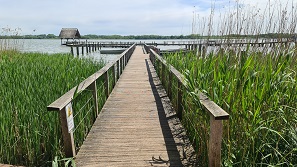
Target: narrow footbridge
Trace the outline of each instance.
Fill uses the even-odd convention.
[[[49,111],[58,111],[60,115],[61,126],[63,138],[65,157],[73,157],[77,166],[193,166],[197,166],[200,160],[192,146],[193,144],[187,136],[186,131],[180,121],[183,105],[184,105],[182,92],[183,80],[182,75],[146,45],[136,45],[134,44],[119,56],[117,60],[107,65],[103,68],[72,89],[47,107]],[[223,129],[222,120],[228,119],[228,114],[201,93],[200,98],[201,103],[210,114],[210,124],[208,156],[209,166],[220,166],[222,131]],[[171,92],[168,87],[173,87],[173,84],[166,84],[167,92],[164,88],[155,69],[156,61],[160,65],[158,68],[161,73],[161,80],[165,80],[165,69],[170,71],[168,79],[176,78],[177,82],[176,88],[177,92]],[[84,92],[90,92],[90,98],[79,98]],[[176,96],[175,100],[177,105],[173,106],[171,103],[173,94]],[[83,104],[78,105],[79,101],[84,101]],[[82,136],[80,131],[85,131]]]

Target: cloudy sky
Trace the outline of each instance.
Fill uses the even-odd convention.
[[[193,14],[200,17],[206,16],[210,15],[211,8],[214,7],[215,11],[222,11],[234,6],[236,0],[147,0],[0,0],[0,28],[6,27],[15,28],[21,28],[21,34],[53,34],[58,35],[62,27],[67,28],[78,28],[83,35],[88,34],[98,34],[109,35],[113,34],[126,35],[141,35],[145,34],[168,35],[187,35],[192,33]],[[254,6],[258,8],[264,8],[269,0],[242,0],[239,3],[246,5]],[[270,0],[271,1],[283,2],[288,0]],[[290,3],[297,0],[289,0]]]

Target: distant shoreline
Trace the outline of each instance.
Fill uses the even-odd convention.
[[[207,36],[202,36],[198,34],[184,35],[172,35],[168,36],[156,35],[130,35],[126,36],[118,35],[96,35],[90,34],[81,36],[81,39],[126,39],[137,40],[158,39],[209,39],[220,39],[225,38],[223,39],[230,38],[292,38],[296,36],[297,35],[291,34],[271,33],[267,33],[269,34],[249,35],[232,35],[234,34],[229,35],[225,35],[223,36],[219,35]],[[53,34],[41,34],[39,35],[14,35],[0,36],[0,39],[60,39],[60,37]]]

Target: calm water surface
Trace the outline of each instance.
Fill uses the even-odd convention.
[[[19,46],[20,51],[23,52],[32,52],[51,53],[49,54],[58,53],[70,53],[70,47],[65,46],[60,44],[62,43],[60,39],[19,39],[17,42]],[[116,54],[101,54],[98,50],[97,52],[91,53],[86,56],[96,59],[95,60],[102,60],[109,62],[114,60],[120,55]],[[91,39],[87,41],[98,42],[105,42],[109,41],[120,42],[144,42],[146,43],[153,42],[161,43],[167,40],[91,40]],[[182,47],[180,46],[160,46],[161,51],[162,50],[169,49],[178,49]],[[102,48],[105,50],[113,49],[117,49],[117,48]],[[170,40],[168,41],[172,41],[174,40]],[[118,49],[122,49],[123,48],[119,48]]]

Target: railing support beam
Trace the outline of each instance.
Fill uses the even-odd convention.
[[[96,118],[99,114],[98,105],[98,101],[97,90],[96,79],[89,87],[89,88],[92,92],[93,97],[94,101],[94,109],[96,114]]]
[[[178,82],[178,86],[177,95],[177,114],[180,119],[182,119],[182,114],[183,110],[182,105],[182,94],[183,96],[182,88],[182,84],[179,80]]]
[[[108,98],[109,94],[109,75],[107,70],[104,74],[104,76],[105,84],[104,82],[105,87],[105,91],[106,99]]]

